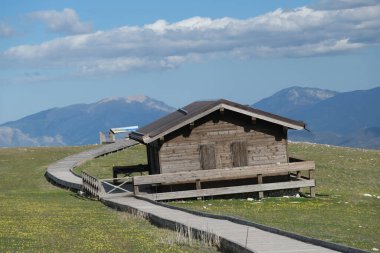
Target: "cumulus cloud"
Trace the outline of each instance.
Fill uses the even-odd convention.
[[[32,137],[27,134],[23,132],[19,129],[7,127],[0,127],[0,147],[5,147],[28,146],[61,146],[66,145],[63,140],[63,137],[59,135],[53,137],[53,136]]]
[[[0,38],[3,37],[9,37],[13,35],[14,34],[14,30],[8,25],[4,23],[1,23],[0,21]]]
[[[80,21],[78,16],[74,9],[66,8],[61,12],[54,10],[50,10],[34,12],[29,15],[32,18],[45,22],[49,30],[53,32],[61,32],[67,34],[80,34],[92,32],[92,25],[89,23],[85,23]]]
[[[45,64],[63,66],[73,66],[84,73],[103,73],[126,72],[138,69],[168,69],[177,67],[185,62],[199,60],[210,56],[214,57],[225,56],[245,58],[256,57],[305,57],[341,53],[380,43],[380,4],[367,6],[363,4],[352,8],[334,9],[320,9],[308,7],[303,7],[285,11],[280,9],[258,16],[242,20],[230,18],[213,19],[202,17],[195,17],[173,23],[162,20],[142,26],[126,26],[110,30],[65,37],[45,42],[38,45],[22,45],[8,49],[0,55],[0,62],[19,64]],[[350,0],[339,0],[346,3]]]

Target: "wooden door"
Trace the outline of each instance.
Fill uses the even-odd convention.
[[[205,170],[214,169],[216,168],[215,149],[214,145],[200,145],[200,159],[201,169]]]
[[[247,152],[247,147],[246,142],[242,142],[240,141],[238,142],[234,142],[231,144],[231,148],[232,166],[235,167],[239,167],[246,166],[248,165]]]

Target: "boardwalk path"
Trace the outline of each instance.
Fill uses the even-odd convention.
[[[211,234],[219,236],[222,248],[235,251],[254,252],[292,252],[296,253],[301,252],[309,253],[324,252],[338,252],[326,248],[307,243],[274,233],[271,233],[257,228],[253,226],[249,226],[229,221],[225,219],[204,217],[187,212],[155,204],[145,200],[137,199],[131,196],[126,197],[114,196],[110,195],[102,199],[102,202],[107,205],[118,209],[138,213],[152,221],[153,223],[170,228],[175,228],[180,225],[204,232],[209,235]],[[65,187],[75,189],[80,189],[82,183],[81,178],[73,174],[72,169],[88,160],[101,156],[105,154],[115,152],[137,144],[135,141],[119,141],[113,144],[104,145],[94,149],[67,157],[49,166],[45,176],[57,184]],[[350,249],[345,252],[361,252]]]
[[[73,169],[78,166],[89,160],[111,153],[119,151],[132,146],[138,144],[136,141],[130,140],[124,141],[118,141],[114,143],[106,145],[99,146],[98,148],[93,149],[69,156],[52,164],[48,166],[46,173],[46,177],[51,180],[55,183],[61,186],[72,189],[77,190],[81,189],[82,181],[81,177],[73,173]]]

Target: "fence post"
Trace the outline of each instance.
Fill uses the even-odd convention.
[[[103,186],[102,181],[103,180],[97,179],[98,190],[98,194],[97,194],[99,199],[105,195],[106,195],[106,192]]]
[[[258,174],[258,184],[263,184],[263,175],[262,174]],[[259,199],[260,199],[264,198],[264,194],[263,191],[259,191]]]
[[[132,181],[132,182],[134,193],[134,195],[138,195],[139,193],[139,185],[135,185],[135,179],[133,176]]]
[[[310,188],[310,197],[314,198],[316,195],[315,186],[311,187]],[[316,171],[312,170],[309,170],[309,180],[315,179],[314,178],[314,172]]]

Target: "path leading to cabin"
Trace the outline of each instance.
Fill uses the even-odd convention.
[[[69,156],[54,163],[48,166],[47,170],[45,175],[48,179],[61,186],[72,189],[76,190],[80,190],[82,185],[82,178],[79,176],[73,173],[73,169],[89,160],[91,160],[104,155],[122,150],[135,145],[139,143],[133,140],[121,140],[114,143],[100,146],[96,148],[76,154]]]
[[[321,252],[337,252],[332,250],[273,233],[267,232],[252,226],[242,225],[223,219],[209,218],[200,216],[183,211],[170,208],[147,201],[135,198],[132,196],[114,196],[110,195],[103,198],[102,202],[109,206],[122,210],[139,213],[151,220],[153,223],[172,228],[179,225],[183,226],[218,236],[221,240],[222,246],[238,251],[251,252],[263,252],[267,253],[274,252],[314,253]],[[46,173],[48,178],[57,184],[65,187],[79,190],[82,183],[82,179],[73,173],[72,169],[88,160],[110,153],[118,151],[137,144],[137,142],[130,140],[123,140],[112,144],[104,145],[94,149],[76,154],[65,158],[49,166]]]
[[[325,252],[337,252],[322,247],[306,243],[287,237],[267,232],[254,227],[239,224],[226,220],[203,217],[186,212],[157,205],[150,202],[132,197],[114,197],[110,196],[102,199],[105,204],[115,208],[137,212],[141,215],[147,217],[154,223],[163,226],[173,227],[180,225],[204,232],[213,234],[226,241],[224,247],[230,250],[234,248],[242,252],[263,252],[267,253],[274,252],[287,252],[291,253],[306,252],[310,253]]]

